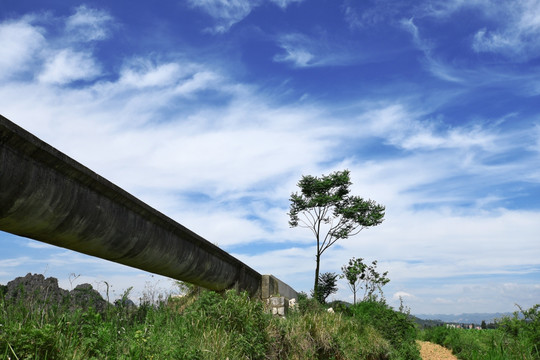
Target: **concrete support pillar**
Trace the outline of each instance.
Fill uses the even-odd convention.
[[[282,296],[273,296],[269,298],[269,307],[272,314],[272,315],[277,316],[283,317],[287,314],[289,302]]]

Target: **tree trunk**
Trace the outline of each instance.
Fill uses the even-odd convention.
[[[315,276],[314,293],[314,297],[318,302],[319,298],[319,278],[320,262],[320,258],[321,254],[318,252],[316,256],[316,265]]]

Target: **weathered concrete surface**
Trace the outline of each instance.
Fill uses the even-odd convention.
[[[288,285],[275,277],[271,275],[262,275],[262,281],[261,290],[263,299],[267,299],[275,296],[279,296],[284,297],[287,301],[291,299],[298,299],[298,295],[296,291]]]
[[[247,291],[253,296],[261,296],[261,275],[229,254],[126,192],[47,144],[0,115],[0,230],[41,241],[144,270],[219,291],[235,287]]]

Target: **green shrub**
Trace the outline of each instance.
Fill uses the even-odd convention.
[[[522,354],[528,358],[535,359],[540,359],[540,304],[537,304],[526,310],[519,307],[519,311],[514,312],[513,317],[505,317],[498,322],[498,327],[508,337],[508,341],[513,348],[515,348],[515,352]]]
[[[419,352],[416,344],[417,332],[416,326],[407,314],[395,311],[383,302],[377,301],[364,301],[350,307],[346,311],[350,313],[352,317],[363,323],[369,324],[379,331],[384,338],[389,341],[393,348],[393,353],[392,357],[398,359],[410,359],[419,358]]]
[[[301,314],[306,314],[316,312],[321,312],[326,310],[325,306],[320,303],[317,299],[308,297],[306,293],[300,292],[298,295],[298,309]]]
[[[391,345],[371,326],[362,324],[345,315],[325,312],[327,311],[316,311],[303,314],[299,312],[291,314],[287,319],[273,318],[268,330],[272,341],[267,357],[271,359],[387,359],[391,351]]]
[[[226,292],[223,296],[214,292],[207,291],[203,292],[195,302],[185,310],[184,314],[188,323],[196,324],[210,330],[222,331],[227,334],[231,342],[229,346],[237,351],[244,357],[254,359],[263,358],[268,346],[268,338],[266,332],[266,328],[270,320],[270,315],[265,313],[262,302],[260,301],[251,300],[246,292],[240,293],[231,290]]]

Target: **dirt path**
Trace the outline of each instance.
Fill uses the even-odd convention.
[[[421,347],[421,356],[422,360],[457,360],[457,357],[454,356],[451,351],[439,345],[430,342],[422,341],[418,341]]]

